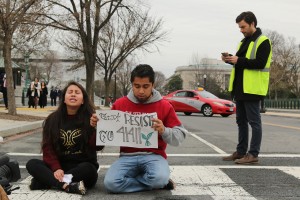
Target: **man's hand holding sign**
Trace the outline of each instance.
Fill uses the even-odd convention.
[[[92,118],[91,124],[95,125],[95,122],[97,122],[97,138],[96,143],[97,145],[120,146],[124,146],[140,148],[158,148],[158,133],[161,134],[163,133],[165,128],[161,120],[157,119],[157,113],[139,114],[132,114],[125,112],[114,110],[108,110],[106,111],[97,111],[96,115]]]

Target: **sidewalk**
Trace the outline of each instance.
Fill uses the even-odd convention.
[[[20,121],[16,120],[2,119],[0,117],[0,142],[1,140],[1,136],[2,138],[6,137],[20,133],[43,127],[42,126],[43,120],[33,121]],[[33,109],[35,108],[19,107],[17,109],[17,114],[30,115],[42,117],[46,117],[57,108],[55,107],[50,106],[42,109],[41,108]],[[0,112],[3,113],[7,113],[9,112],[3,108],[5,107],[0,107]]]
[[[269,110],[268,108],[266,113],[262,113],[262,115],[278,116],[285,117],[299,118],[300,120],[300,110],[296,110],[282,109],[272,109],[270,108]]]
[[[2,139],[9,136],[28,131],[42,127],[43,120],[36,121],[32,122],[28,121],[19,121],[3,119],[0,119],[0,144],[2,140]],[[17,109],[17,113],[20,114],[31,115],[43,117],[46,117],[56,109],[57,107],[48,106],[48,107],[42,109],[40,108],[35,109],[31,108],[23,107],[18,107]],[[299,118],[300,120],[300,110],[295,110],[271,109],[267,109],[267,113],[262,113],[262,117],[264,115],[277,116],[286,117]],[[7,110],[4,110],[4,107],[0,107],[0,112],[5,113],[7,113]]]
[[[21,133],[40,128],[42,127],[43,120],[33,121],[24,121],[12,120],[4,119],[0,117],[0,145],[3,140],[3,138]],[[25,107],[17,107],[17,114],[29,115],[34,116],[45,117],[45,118],[51,113],[57,109],[57,106],[48,106],[44,108],[40,108],[38,107],[37,109]],[[8,112],[4,107],[0,107],[0,113],[8,113]],[[99,109],[106,109],[108,108],[102,107]]]

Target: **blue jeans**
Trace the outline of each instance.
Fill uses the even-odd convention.
[[[147,155],[142,155],[122,156],[116,161],[114,162],[108,170],[105,176],[104,183],[105,188],[110,192],[115,193],[122,193],[135,192],[155,189],[162,188],[168,183],[170,172],[169,166],[167,160],[161,156],[156,154],[149,154]]]
[[[252,136],[250,144],[250,148],[248,152],[249,153],[254,156],[257,157],[259,153],[261,145],[262,135],[262,127],[260,111],[260,101],[237,101],[236,104],[236,120],[238,127],[238,139],[237,152],[242,155],[246,154],[248,149],[249,135],[249,130],[248,123],[250,124],[252,131]]]

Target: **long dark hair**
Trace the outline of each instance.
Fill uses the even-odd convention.
[[[59,106],[56,111],[55,111],[48,116],[44,122],[43,127],[43,133],[42,148],[46,143],[51,145],[56,153],[61,154],[59,142],[60,136],[60,130],[62,126],[68,117],[67,108],[66,104],[64,103],[67,90],[71,85],[75,85],[82,91],[83,97],[83,103],[78,110],[75,117],[79,120],[74,120],[74,123],[78,121],[80,123],[82,136],[83,134],[84,142],[82,148],[83,151],[86,151],[85,147],[87,147],[88,140],[91,134],[95,131],[93,127],[90,126],[90,118],[93,113],[95,113],[95,108],[86,91],[81,84],[74,81],[71,81],[66,85],[61,94],[61,99],[59,103]]]

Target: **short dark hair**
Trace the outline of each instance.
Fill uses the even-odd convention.
[[[153,69],[150,65],[144,64],[140,64],[136,66],[131,73],[131,83],[133,82],[135,77],[138,77],[143,78],[148,77],[150,82],[153,83],[154,83],[155,79],[155,73]]]
[[[242,21],[243,20],[248,24],[250,25],[253,21],[254,23],[254,27],[258,26],[257,25],[257,20],[255,14],[250,11],[246,11],[248,12],[242,12],[236,19],[236,23],[238,23]]]

